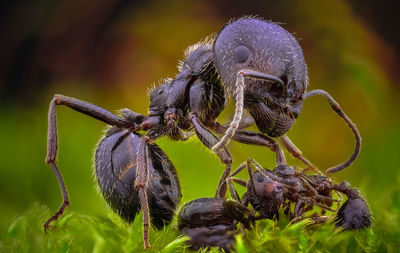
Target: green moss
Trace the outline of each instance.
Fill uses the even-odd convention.
[[[106,216],[91,216],[69,211],[56,223],[56,227],[45,234],[42,223],[51,215],[49,209],[43,205],[35,204],[22,215],[14,219],[5,230],[0,231],[0,252],[135,252],[143,251],[141,214],[137,217],[133,224],[129,225],[122,221],[118,216],[111,212]],[[286,221],[277,222],[269,220],[259,220],[251,231],[243,230],[237,237],[236,252],[341,252],[390,252],[400,248],[400,229],[392,224],[398,224],[400,216],[397,200],[398,192],[393,194],[393,200],[382,214],[375,218],[374,227],[360,231],[341,232],[335,229],[333,224],[311,225],[308,219],[292,225]],[[159,231],[151,230],[150,235],[151,249],[145,252],[160,252],[164,253],[190,251],[186,244],[187,237],[180,236],[172,224]],[[216,248],[211,251],[218,252]]]

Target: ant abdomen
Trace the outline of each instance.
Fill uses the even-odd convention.
[[[111,128],[98,144],[95,155],[95,164],[96,174],[100,189],[109,206],[125,220],[129,223],[133,222],[134,218],[141,209],[138,188],[134,186],[137,174],[137,156],[139,143],[141,135],[125,129]],[[145,144],[148,151],[146,158],[149,169],[149,178],[152,178],[148,182],[147,195],[152,225],[158,228],[171,221],[174,213],[179,204],[181,193],[176,171],[173,165],[164,152],[155,144],[150,144]]]
[[[366,228],[372,226],[372,220],[370,212],[366,202],[364,199],[358,196],[358,197],[351,198],[347,199],[345,203],[341,206],[335,218],[336,226],[340,227],[344,230],[354,230]]]

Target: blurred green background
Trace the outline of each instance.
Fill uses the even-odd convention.
[[[210,34],[218,31],[229,19],[247,14],[256,14],[266,19],[281,23],[283,27],[295,35],[303,49],[310,76],[309,90],[319,88],[328,90],[357,125],[363,138],[363,146],[359,157],[350,168],[332,176],[335,181],[347,180],[354,186],[361,188],[371,207],[376,221],[389,226],[400,223],[400,161],[399,80],[400,44],[397,15],[399,4],[391,2],[349,0],[271,1],[138,1],[116,0],[54,1],[46,0],[30,1],[3,1],[0,11],[0,122],[0,242],[12,221],[37,202],[47,205],[51,211],[56,211],[62,199],[56,179],[51,169],[44,162],[46,147],[47,115],[48,104],[55,92],[94,103],[112,111],[126,107],[145,115],[149,102],[147,89],[164,77],[175,77],[177,61],[182,60],[184,49]],[[105,127],[102,123],[64,107],[58,107],[59,152],[58,161],[70,195],[71,205],[67,210],[92,215],[102,215],[111,212],[98,192],[93,174],[92,157],[95,146]],[[334,114],[323,98],[313,98],[305,102],[302,114],[288,134],[307,158],[324,170],[347,159],[354,149],[354,137],[343,121]],[[193,137],[184,143],[161,139],[157,141],[176,166],[183,191],[183,203],[195,198],[213,196],[222,168],[218,158]],[[251,156],[270,169],[274,166],[274,155],[266,148],[230,143],[230,147],[236,165]],[[232,108],[228,108],[218,121],[225,122],[232,116]],[[301,165],[298,161],[287,155],[291,165]]]

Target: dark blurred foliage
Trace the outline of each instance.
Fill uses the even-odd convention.
[[[33,102],[35,94],[41,92],[55,81],[75,78],[81,76],[89,76],[103,67],[97,63],[99,57],[104,58],[104,50],[114,43],[118,43],[117,39],[109,40],[106,35],[118,21],[123,11],[127,9],[134,9],[140,7],[140,1],[44,1],[10,1],[4,3],[1,16],[2,32],[5,37],[1,49],[1,61],[2,91],[2,102],[9,102],[21,99],[25,102]]]
[[[398,12],[400,8],[400,2],[396,1],[389,1],[367,0],[349,0],[350,5],[356,14],[361,16],[364,21],[373,28],[375,32],[381,36],[395,47],[398,54],[400,51],[400,35],[397,31],[399,19]]]
[[[7,103],[21,101],[25,103],[33,103],[36,95],[57,81],[84,77],[93,79],[93,83],[98,86],[117,85],[121,82],[121,74],[127,66],[128,59],[121,56],[140,48],[136,35],[123,32],[116,32],[116,28],[126,24],[126,16],[140,16],[141,10],[146,10],[149,18],[154,15],[148,10],[151,6],[166,5],[176,5],[173,1],[158,2],[154,1],[68,1],[50,1],[46,0],[34,1],[3,1],[0,14],[2,40],[0,49],[1,103]],[[385,58],[384,66],[390,76],[399,81],[395,67],[399,65],[400,35],[397,31],[399,3],[395,1],[385,2],[374,0],[363,1],[359,0],[350,0],[341,4],[349,6],[380,42],[385,44],[385,49],[380,58]],[[191,6],[202,5],[198,8],[194,7],[193,19],[198,16],[204,19],[208,16],[213,16],[222,21],[245,14],[259,14],[268,19],[287,24],[288,28],[298,26],[307,19],[299,9],[304,4],[300,1],[289,0],[283,1],[232,1],[224,0],[187,4]],[[176,13],[178,20],[181,13]],[[314,8],[317,13],[319,8]],[[108,64],[113,63],[114,67]]]
[[[400,160],[398,144],[400,140],[399,101],[399,39],[397,13],[399,4],[395,1],[359,0],[259,1],[210,1],[109,1],[81,0],[59,1],[41,0],[33,1],[16,0],[0,2],[0,113],[1,118],[0,133],[0,232],[15,214],[21,212],[37,201],[48,204],[51,210],[56,210],[61,199],[56,179],[44,161],[46,147],[47,111],[52,94],[59,93],[83,99],[111,110],[127,107],[144,114],[148,106],[147,89],[162,78],[175,76],[177,62],[182,59],[183,49],[208,35],[219,30],[229,19],[246,15],[256,15],[279,23],[298,38],[304,52],[310,75],[310,89],[321,88],[329,90],[360,129],[363,139],[363,147],[359,158],[348,170],[332,176],[336,180],[347,180],[363,190],[377,217],[393,193],[399,190],[400,176]],[[66,108],[58,108],[58,115],[60,143],[59,164],[71,196],[72,208],[89,213],[108,212],[93,186],[90,158],[95,144],[100,137],[103,124]],[[344,123],[333,114],[325,101],[319,97],[305,103],[303,111],[289,135],[306,156],[323,170],[345,160],[353,150],[355,140]],[[211,196],[223,168],[216,157],[193,138],[192,142],[180,143],[164,139],[157,141],[176,165],[183,187],[184,202],[194,198]],[[274,156],[269,150],[234,143],[230,145],[236,165],[250,155],[270,168],[274,163]],[[232,107],[219,120],[223,122],[231,117]],[[296,160],[288,158],[291,164],[300,165]]]

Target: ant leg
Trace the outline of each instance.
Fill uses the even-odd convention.
[[[334,173],[344,169],[350,165],[357,157],[360,151],[361,145],[361,138],[358,130],[356,126],[351,120],[344,112],[341,108],[340,106],[330,94],[324,90],[313,90],[304,94],[304,100],[312,96],[316,95],[320,95],[326,97],[333,110],[346,122],[352,131],[354,135],[356,140],[356,144],[355,149],[353,153],[349,159],[343,163],[328,169],[327,172],[332,173]]]
[[[254,159],[248,158],[250,159],[247,159],[246,163],[249,176],[249,181],[252,189],[255,193],[255,186],[254,181],[252,175],[252,171],[251,164],[253,160]]]
[[[231,197],[235,200],[239,202],[241,202],[240,198],[234,186],[233,187],[233,182],[236,181],[234,180],[239,178],[228,177],[226,180],[226,183],[228,187]]]
[[[226,178],[230,175],[232,162],[232,158],[229,152],[226,147],[222,147],[217,153],[220,158],[222,163],[227,165],[220,179],[217,190],[216,195],[217,198],[224,198],[226,191]],[[191,113],[190,118],[195,128],[196,134],[202,143],[207,147],[211,149],[215,144],[219,141],[217,137],[208,130],[201,125],[199,121],[196,113]]]
[[[304,174],[303,173],[299,173],[298,175],[303,184],[303,185],[306,189],[311,191],[317,199],[318,200],[322,200],[330,202],[336,202],[340,203],[341,201],[341,196],[337,191],[339,198],[339,200],[335,199],[332,197],[327,196],[319,194],[317,190],[314,187],[319,185],[317,184]]]
[[[46,232],[50,227],[54,227],[50,225],[51,222],[57,220],[60,215],[62,215],[65,209],[70,203],[68,194],[61,174],[57,166],[54,161],[46,161],[51,167],[57,178],[63,197],[63,201],[57,212],[44,223],[44,228]]]
[[[245,180],[238,178],[231,178],[234,180],[232,181],[244,187],[246,187],[248,182]]]
[[[135,188],[138,188],[139,192],[139,197],[140,201],[141,209],[143,213],[143,237],[144,245],[145,249],[151,247],[149,241],[150,214],[149,210],[147,192],[149,177],[148,151],[147,144],[150,140],[150,138],[144,135],[139,141],[137,157],[137,176],[135,180]]]
[[[242,118],[239,124],[238,130],[246,129],[247,128],[254,124],[256,124],[255,123],[254,119],[250,116],[242,116]],[[229,122],[222,125],[221,126],[225,129],[227,129],[229,127],[230,123],[231,122]],[[223,134],[222,132],[221,134]]]
[[[249,204],[249,200],[250,202],[249,198],[249,194],[247,190],[242,196],[242,197],[241,201],[243,205],[247,207]]]
[[[170,129],[169,133],[169,137],[174,140],[178,140],[185,141],[190,137],[190,134],[186,133],[184,133],[178,124],[183,118],[183,113],[181,109],[173,108],[168,108],[164,114],[164,122],[166,125],[167,129]]]
[[[57,212],[44,223],[44,228],[46,232],[51,227],[50,223],[57,220],[63,213],[65,208],[70,204],[68,195],[65,184],[60,171],[57,166],[56,161],[58,150],[58,137],[57,133],[56,110],[56,105],[65,105],[77,111],[97,119],[111,125],[119,127],[134,127],[136,126],[120,118],[116,115],[102,108],[84,101],[61,95],[54,95],[54,97],[51,101],[49,106],[48,119],[47,146],[47,153],[45,161],[49,164],[56,176],[63,196],[63,201]]]
[[[248,144],[255,145],[264,146],[268,147],[271,151],[276,152],[277,167],[279,165],[286,165],[286,159],[284,154],[281,148],[277,142],[273,139],[267,136],[260,133],[250,131],[242,130],[236,130],[235,134],[232,137],[232,139],[238,142]],[[226,128],[218,123],[215,123],[213,127],[214,131],[215,131],[220,134],[221,134],[225,133],[226,129]]]
[[[215,197],[218,198],[224,198],[226,194],[226,179],[229,175],[231,168],[231,164],[227,164],[227,165],[219,181],[216,194]]]
[[[315,170],[317,173],[322,174],[309,160],[302,156],[302,153],[289,138],[289,137],[285,135],[280,137],[279,138],[279,139],[282,144],[293,156],[301,161],[310,168]]]
[[[233,198],[238,201],[241,202],[236,190],[233,185],[233,181],[234,182],[242,186],[247,187],[247,181],[246,181],[242,179],[233,177],[235,175],[245,168],[246,168],[246,162],[243,162],[239,167],[232,172],[226,180],[228,187],[229,190],[232,197]]]
[[[332,212],[336,212],[337,211],[337,207],[336,209],[332,209],[332,208],[326,205],[318,203],[316,200],[311,197],[309,197],[303,196],[305,197],[300,197],[301,200],[305,203],[309,205],[314,205]]]
[[[247,163],[248,162],[243,162],[242,164],[238,166],[238,168],[233,171],[229,176],[229,177],[233,177],[234,176],[244,169],[245,167],[246,169]]]
[[[283,202],[282,204],[284,208],[284,214],[287,216],[291,215],[290,208],[291,208],[290,201],[286,202]]]
[[[296,203],[294,209],[294,218],[301,217],[303,214],[305,204],[300,198]]]
[[[254,160],[255,159],[250,158],[246,161],[248,162],[248,167],[250,168],[251,164],[253,164],[257,170],[265,176],[268,177],[273,180],[283,184],[292,189],[294,189],[296,190],[298,186],[298,182],[296,181],[291,180],[279,177],[280,176],[277,176],[270,171],[266,169],[265,169],[258,163]],[[251,170],[249,169],[249,174],[250,172],[251,174]],[[250,177],[251,179],[253,178],[251,177]]]
[[[231,217],[240,222],[244,225],[246,229],[250,229],[250,223],[253,219],[253,215],[249,212],[251,211],[239,201],[233,200],[225,200],[223,204],[225,212],[226,211],[229,215]]]

